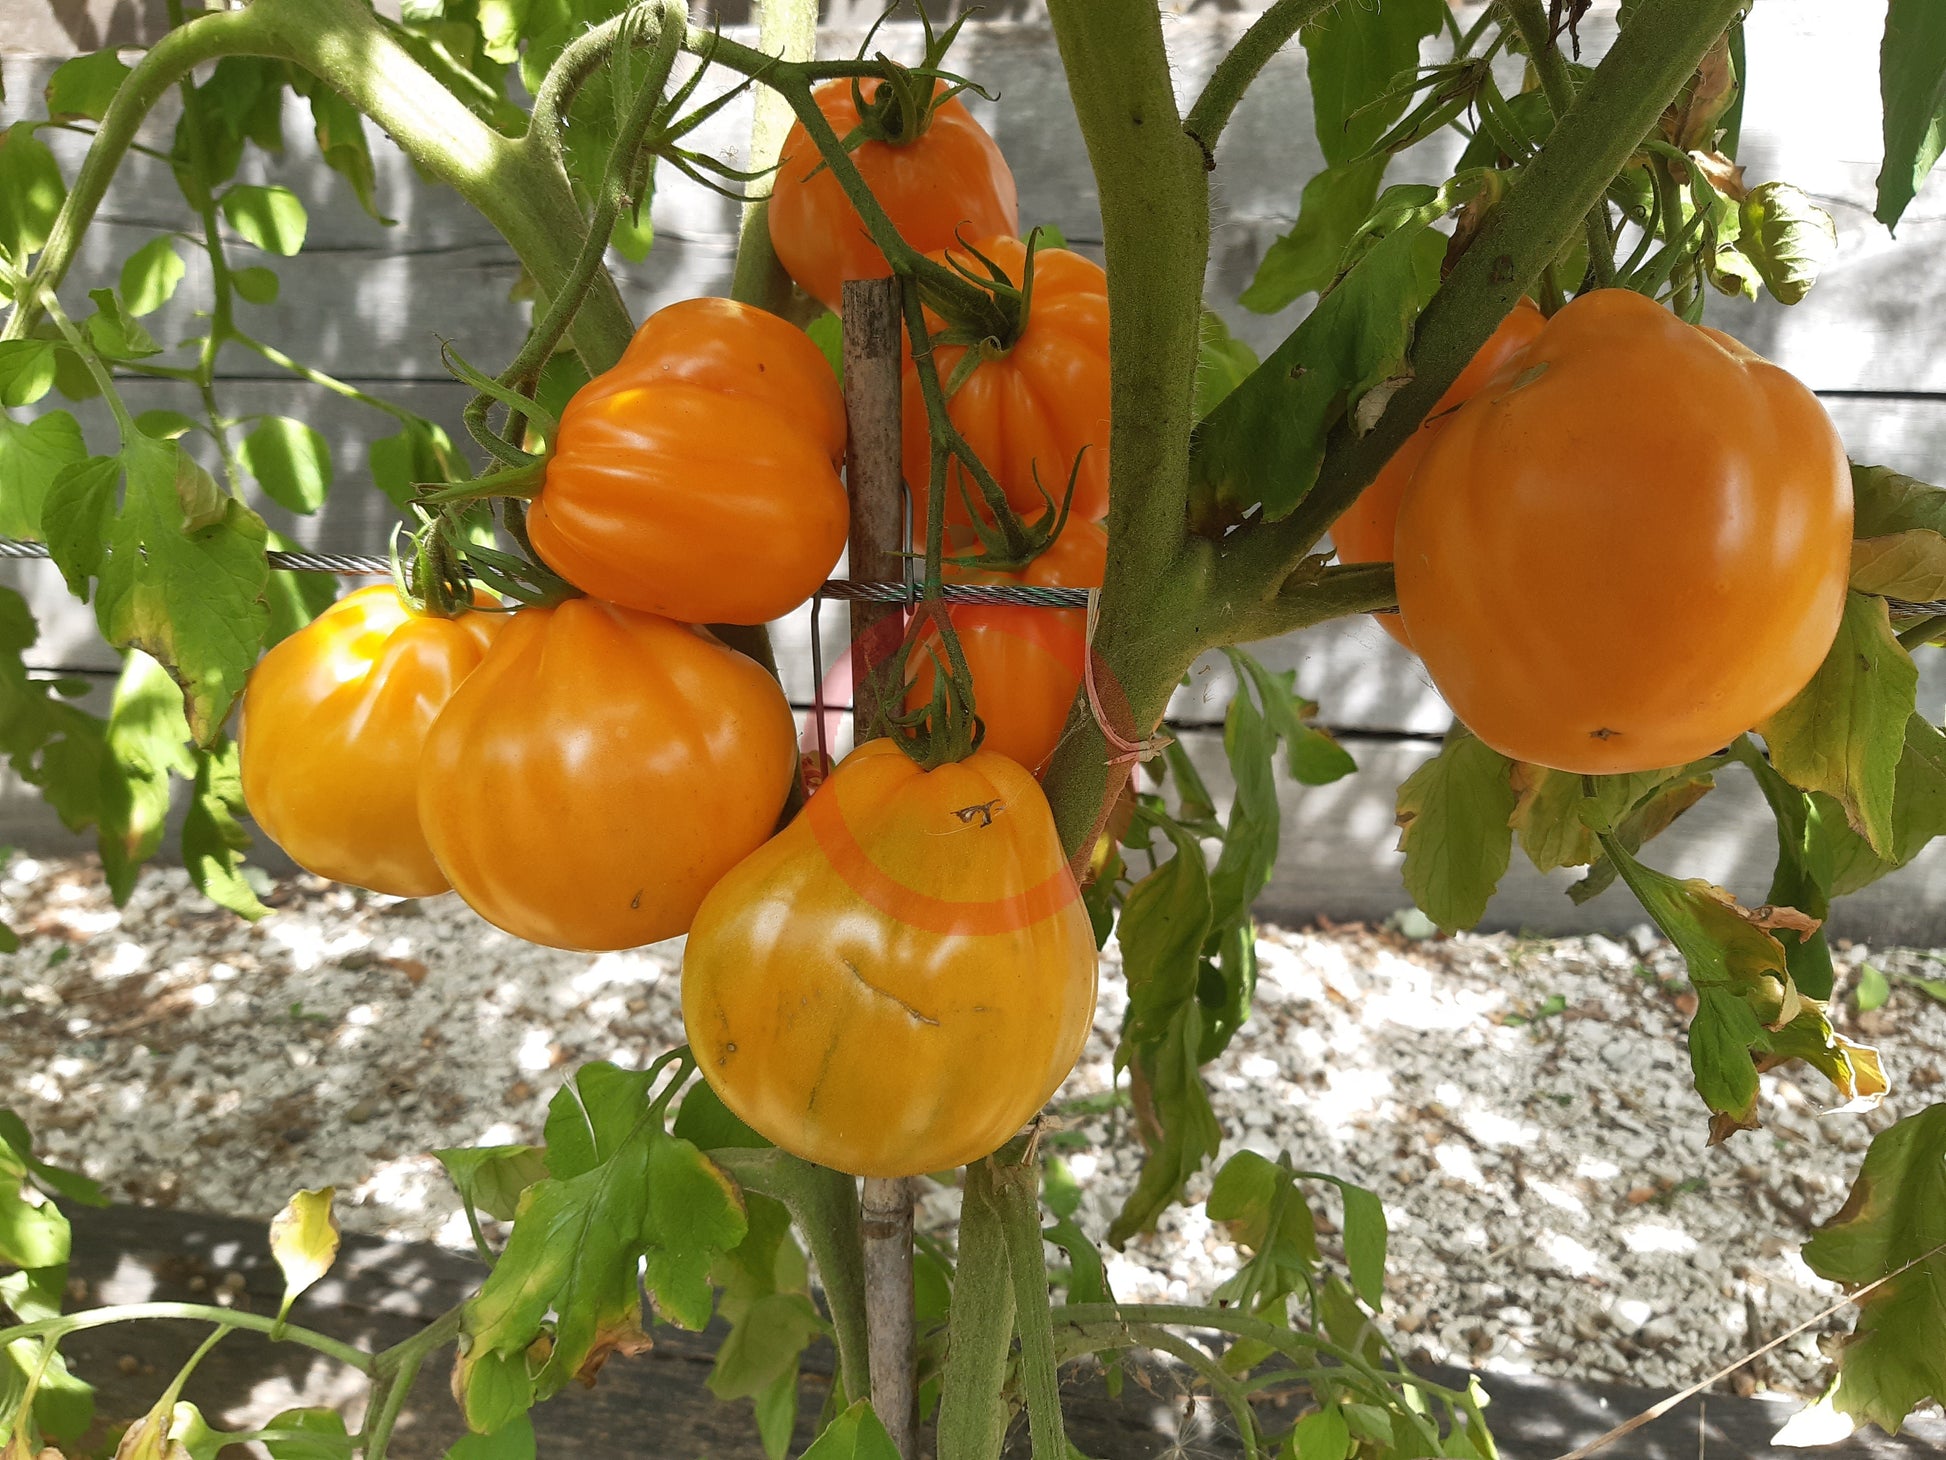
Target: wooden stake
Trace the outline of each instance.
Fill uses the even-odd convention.
[[[846,281],[842,301],[845,398],[848,420],[847,483],[851,509],[849,575],[859,581],[905,581],[905,494],[901,474],[901,312],[898,279]],[[904,1460],[916,1460],[916,1414],[912,1188],[908,1181],[867,1178],[863,1182],[862,1223],[871,1392],[875,1411]],[[894,651],[903,638],[903,611],[898,604],[852,603],[850,614],[855,739],[860,742],[883,730],[886,712],[897,710],[901,697]]]
[[[906,578],[905,493],[901,472],[901,312],[899,279],[846,281],[843,294],[843,354],[848,432],[846,474],[851,507],[849,574],[854,580],[903,582]],[[884,712],[898,710],[902,698],[892,657],[903,637],[903,611],[899,604],[850,604],[851,653],[855,739],[859,744],[884,728]]]

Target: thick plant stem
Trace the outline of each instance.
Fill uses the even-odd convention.
[[[867,1178],[863,1181],[862,1228],[872,1406],[903,1460],[915,1460],[917,1449],[915,1299],[913,1261],[913,1191],[908,1180]]]
[[[1583,221],[1741,6],[1741,0],[1645,0],[1531,164],[1520,174],[1417,321],[1412,358],[1413,378],[1395,394],[1377,426],[1361,437],[1348,421],[1333,433],[1315,485],[1293,513],[1278,523],[1249,526],[1232,534],[1222,548],[1220,574],[1232,593],[1231,612],[1262,628],[1278,624],[1287,581],[1330,524],[1372,480]]]
[[[995,1169],[995,1191],[1005,1229],[1020,1345],[1020,1377],[1028,1411],[1033,1460],[1065,1460],[1067,1449],[1061,1406],[1038,1192],[1039,1176],[1036,1158],[1029,1152],[1024,1160],[1006,1161],[997,1155],[991,1162]]]
[[[710,1157],[744,1186],[783,1203],[810,1250],[828,1304],[839,1362],[841,1391],[847,1404],[868,1396],[869,1372],[860,1212],[856,1182],[850,1177],[800,1159],[774,1147],[760,1150],[734,1148],[709,1152]]]
[[[394,138],[423,170],[453,187],[500,231],[529,270],[543,295],[551,297],[568,275],[586,227],[565,176],[552,159],[503,136],[475,115],[398,44],[368,7],[355,0],[257,0],[244,10],[209,13],[168,34],[137,64],[110,106],[32,272],[35,285],[58,285],[143,119],[163,94],[199,64],[238,54],[286,60],[318,76]],[[605,369],[621,356],[631,333],[626,310],[606,274],[596,278],[571,335],[590,370]],[[31,322],[29,307],[17,306],[6,327],[6,338],[23,336]]]
[[[1185,132],[1201,146],[1212,168],[1219,135],[1248,88],[1264,67],[1304,26],[1330,10],[1340,0],[1276,0],[1255,19],[1215,67],[1184,123]]]
[[[1124,745],[1144,740],[1159,721],[1174,685],[1204,642],[1198,618],[1203,560],[1185,558],[1189,442],[1200,332],[1201,294],[1209,241],[1209,187],[1203,147],[1186,133],[1176,105],[1158,10],[1151,0],[1050,0],[1050,12],[1100,196],[1109,290],[1111,374],[1109,557],[1091,659],[1102,713]],[[1078,702],[1046,780],[1064,842],[1072,854],[1090,842],[1129,772],[1086,704]]]
[[[768,183],[743,205],[731,297],[785,314],[791,299],[791,282],[780,266],[770,242],[768,222]],[[817,0],[760,0],[759,49],[787,63],[810,61],[816,50]],[[756,91],[747,171],[774,169],[793,118],[790,103],[773,89],[761,86]]]
[[[959,1233],[958,1256],[937,1427],[936,1460],[996,1460],[1002,1449],[1010,1415],[1003,1391],[1014,1326],[1015,1302],[1005,1228],[989,1162],[978,1161],[965,1168],[964,1193]]]
[[[901,282],[896,276],[883,279],[847,281],[843,287],[843,331],[844,389],[848,428],[846,477],[851,506],[848,571],[855,580],[895,582],[905,580],[905,493],[901,465],[902,379],[900,346]],[[887,732],[890,717],[900,709],[898,647],[903,637],[903,612],[900,604],[849,604],[855,740],[859,743]]]
[[[1539,0],[1501,0],[1506,11],[1522,38],[1534,65],[1551,113],[1557,120],[1569,110],[1573,101],[1573,84],[1568,69]],[[1589,249],[1589,264],[1598,287],[1608,287],[1615,282],[1614,240],[1610,228],[1606,196],[1589,213],[1584,225]]]

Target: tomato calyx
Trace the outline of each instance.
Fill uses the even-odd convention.
[[[918,7],[925,43],[920,63],[912,68],[893,61],[881,51],[872,57],[886,71],[868,100],[862,77],[851,81],[852,100],[861,123],[842,140],[847,153],[868,140],[899,147],[916,142],[926,133],[938,108],[968,89],[990,100],[992,95],[970,80],[942,68],[946,55],[971,12],[964,12],[943,31],[935,33],[923,5]],[[858,58],[864,60],[878,28],[895,7],[883,11],[862,42]]]
[[[1030,317],[1037,250],[1043,245],[1041,228],[1035,227],[1026,238],[1026,256],[1017,285],[1004,268],[963,237],[942,255],[945,264],[965,287],[948,288],[944,282],[921,271],[916,280],[923,304],[943,321],[944,327],[933,334],[934,343],[964,347],[966,351],[945,387],[949,397],[978,366],[1004,356],[1021,338]],[[961,256],[969,256],[979,267],[965,261]]]
[[[981,546],[979,553],[949,556],[942,561],[957,568],[1012,572],[1022,570],[1055,544],[1068,522],[1086,448],[1085,444],[1073,463],[1063,495],[1058,505],[1041,481],[1035,465],[1032,476],[1043,500],[1043,511],[1029,522],[1014,510],[1001,492],[976,504],[965,473],[961,473],[957,482],[970,518],[969,527]]]
[[[912,711],[902,714],[883,707],[885,730],[907,756],[925,772],[963,760],[979,749],[986,730],[975,710],[973,680],[959,638],[941,599],[932,597],[922,601],[912,619],[899,658],[902,666],[915,651],[929,655],[934,669],[930,699]],[[935,635],[922,638],[922,632],[930,624]],[[908,678],[901,672],[900,683]]]

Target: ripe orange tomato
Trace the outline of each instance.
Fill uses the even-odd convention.
[[[932,109],[922,132],[907,143],[865,140],[850,153],[853,162],[905,242],[922,253],[947,248],[962,234],[974,238],[1017,231],[1018,217],[1015,181],[995,142],[956,97]],[[886,278],[891,269],[801,123],[795,123],[785,138],[768,209],[770,235],[777,257],[800,288],[834,310],[840,308],[844,280]],[[861,123],[849,78],[828,80],[814,89],[813,98],[841,140]],[[861,82],[869,103],[884,83]]]
[[[841,763],[791,825],[720,880],[696,916],[685,951],[681,988],[685,1029],[702,1073],[730,1109],[776,1144],[801,1157],[851,1174],[895,1178],[961,1166],[997,1149],[1039,1111],[1073,1066],[1090,1027],[1096,992],[1096,951],[1091,926],[1043,794],[1017,764],[985,752],[925,773],[886,738],[862,745]]]
[[[1822,663],[1841,621],[1849,565],[1853,502],[1844,447],[1818,400],[1796,379],[1719,332],[1688,325],[1641,295],[1601,289],[1570,302],[1436,433],[1406,491],[1396,533],[1399,600],[1422,660],[1457,717],[1492,747],[1516,759],[1575,773],[1607,774],[1665,768],[1713,752],[1790,701]]]
[[[1036,250],[1032,297],[1023,330],[1011,347],[980,361],[949,399],[948,416],[1018,511],[1031,516],[1042,510],[1042,488],[1058,505],[1079,459],[1071,517],[1097,521],[1107,513],[1109,417],[1108,311],[1105,272],[1092,261],[1064,249],[1042,248]],[[930,474],[930,429],[908,341],[902,396],[902,461],[904,476],[923,515]],[[1017,238],[997,237],[974,241],[979,252],[1002,267],[1016,286],[1023,278],[1027,246]],[[947,480],[946,519],[949,525],[971,521],[956,462]],[[965,346],[937,345],[933,353],[942,384],[952,378],[966,352]],[[969,255],[950,250],[972,269],[981,267]],[[927,311],[930,328],[943,329],[943,322]],[[966,482],[973,501],[980,502],[978,488]]]
[[[619,364],[577,391],[562,415],[558,439],[526,521],[533,547],[550,567],[590,595],[685,622],[759,624],[784,615],[806,600],[833,568],[847,539],[848,503],[838,472],[845,450],[845,416],[840,392],[826,359],[804,333],[766,311],[724,299],[702,298],[669,305],[644,322]]]
[[[1087,611],[1019,605],[953,604],[947,611],[958,635],[974,686],[976,710],[985,725],[984,750],[1008,756],[1039,776],[1057,747],[1085,670]],[[1039,586],[1100,587],[1105,569],[1106,533],[1098,523],[1070,520],[1052,545],[1020,571],[1006,572],[965,568],[947,570],[950,580],[992,584],[1012,582]],[[914,709],[930,701],[936,673],[931,651],[940,652],[936,630],[923,629],[907,662],[906,709]]]
[[[1392,562],[1399,508],[1408,483],[1431,442],[1453,408],[1474,395],[1514,352],[1527,346],[1547,322],[1533,301],[1522,297],[1439,400],[1420,427],[1400,447],[1375,478],[1332,526],[1331,533],[1340,563]],[[1414,646],[1402,613],[1374,614],[1374,620],[1407,649]]]
[[[427,841],[454,889],[489,922],[533,943],[586,951],[630,948],[680,934],[715,881],[771,834],[784,803],[796,765],[795,725],[783,691],[761,667],[689,625],[592,599],[571,599],[552,608],[523,608],[500,634],[488,656],[432,725],[422,762],[418,806]]]
[[[507,619],[501,614],[474,611],[449,620],[414,613],[390,583],[355,590],[269,650],[253,670],[244,694],[239,731],[242,785],[248,810],[267,835],[299,864],[318,875],[396,896],[421,898],[449,888],[421,832],[417,809],[419,761],[429,727],[456,689],[479,663]]]

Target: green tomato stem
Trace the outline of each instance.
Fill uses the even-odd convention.
[[[965,1168],[958,1255],[945,1365],[941,1380],[936,1442],[937,1460],[996,1460],[1002,1449],[1009,1416],[1004,1394],[1006,1371],[1014,1331],[1015,1301],[1004,1216],[998,1200],[990,1161],[978,1161]],[[1043,1460],[1039,1444],[1035,1445],[1036,1460]]]
[[[1038,1192],[1038,1166],[1031,1157],[1023,1162],[1004,1162],[997,1156],[989,1162],[996,1168],[994,1188],[1006,1242],[1020,1345],[1020,1375],[1028,1410],[1033,1460],[1065,1460],[1067,1449],[1061,1406]]]
[[[1255,19],[1213,70],[1185,120],[1184,131],[1197,142],[1213,170],[1218,139],[1240,100],[1265,66],[1303,27],[1332,9],[1340,0],[1277,0]]]
[[[1539,0],[1502,0],[1506,13],[1518,31],[1534,65],[1552,116],[1558,121],[1572,106],[1574,95],[1571,77]],[[1611,287],[1616,281],[1614,241],[1609,224],[1606,196],[1588,214],[1585,225],[1589,249],[1589,266],[1598,287]]]
[[[210,1322],[226,1328],[245,1329],[307,1347],[369,1375],[375,1371],[375,1357],[367,1351],[317,1332],[286,1323],[280,1326],[273,1317],[207,1305],[175,1302],[153,1302],[105,1307],[0,1329],[0,1345],[20,1339],[45,1336],[56,1340],[65,1335],[125,1322],[170,1319]]]

